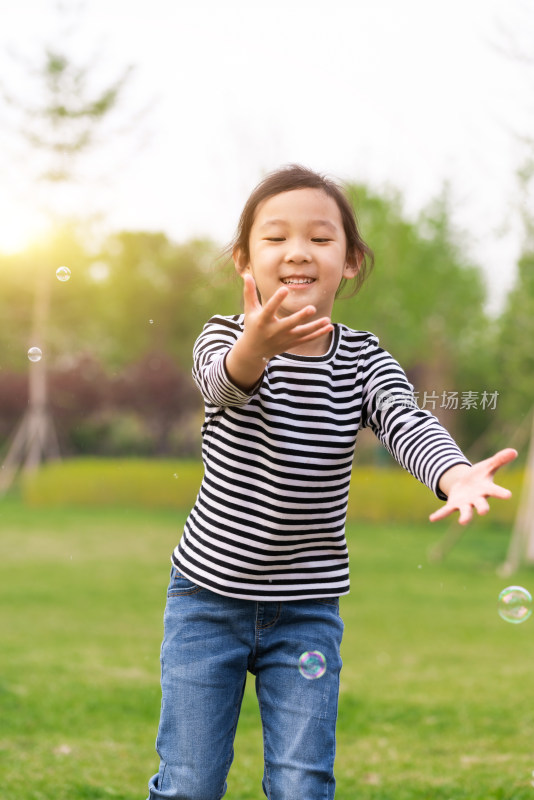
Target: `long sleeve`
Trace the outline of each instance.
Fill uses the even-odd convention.
[[[435,416],[427,410],[418,408],[412,386],[397,361],[386,351],[381,348],[376,337],[372,337],[362,355],[364,365],[362,427],[370,427],[377,437],[399,464],[430,489],[441,499],[447,499],[439,489],[439,481],[444,472],[452,466],[470,463],[452,437]]]
[[[247,403],[257,390],[259,384],[248,393],[243,391],[233,383],[226,369],[225,360],[227,354],[242,333],[242,329],[237,322],[240,317],[214,317],[207,322],[195,343],[193,351],[193,377],[207,405],[217,407],[239,406]]]

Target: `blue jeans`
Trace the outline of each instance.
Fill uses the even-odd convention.
[[[172,567],[164,619],[164,637],[161,651],[162,687],[162,708],[156,746],[160,759],[159,773],[149,781],[149,800],[220,800],[226,792],[226,780],[233,758],[233,745],[245,684],[247,672],[254,673],[263,729],[264,747],[263,791],[268,800],[332,800],[335,789],[333,770],[343,624],[339,615],[338,599],[257,602],[225,597],[193,584]],[[306,679],[299,671],[298,664],[301,653],[319,650],[326,658],[327,672],[315,679]]]

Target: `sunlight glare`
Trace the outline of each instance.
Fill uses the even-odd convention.
[[[0,253],[8,255],[23,251],[31,246],[34,242],[44,231],[44,226],[38,215],[29,209],[19,208],[12,206],[0,206]]]

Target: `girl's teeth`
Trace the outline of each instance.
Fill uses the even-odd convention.
[[[286,284],[310,284],[313,282],[312,279],[282,279],[282,282]]]

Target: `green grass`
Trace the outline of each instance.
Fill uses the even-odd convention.
[[[526,570],[505,581],[495,574],[508,546],[509,529],[480,521],[473,525],[443,564],[429,564],[426,550],[442,536],[446,527],[351,524],[348,531],[351,554],[352,593],[341,601],[345,628],[337,762],[338,800],[532,800],[534,760],[534,618],[521,625],[508,625],[497,616],[496,599],[503,586],[513,582],[534,589],[534,572]],[[132,800],[146,797],[147,778],[158,768],[154,745],[159,709],[159,650],[170,553],[178,538],[184,515],[175,511],[111,509],[27,508],[14,498],[0,501],[0,612],[1,616],[0,707],[0,770],[3,796],[26,800]],[[262,764],[261,732],[252,680],[248,684],[238,732],[235,761],[229,779],[228,800],[260,800]]]

